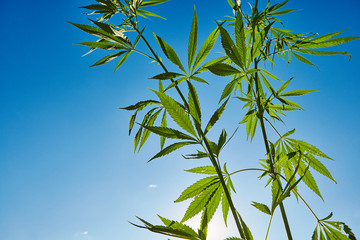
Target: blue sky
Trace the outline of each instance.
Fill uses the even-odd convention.
[[[132,54],[128,61],[113,75],[114,62],[95,68],[87,68],[104,55],[100,51],[82,58],[87,48],[71,44],[94,39],[64,21],[88,24],[87,19],[77,7],[89,4],[93,1],[39,1],[35,2],[0,0],[0,13],[3,19],[0,23],[2,29],[0,67],[0,239],[9,240],[63,240],[144,239],[155,240],[167,238],[132,227],[127,221],[136,221],[135,215],[157,223],[156,214],[179,220],[188,203],[180,204],[173,203],[184,188],[200,177],[182,171],[208,162],[186,161],[177,153],[149,164],[145,162],[158,151],[158,138],[152,137],[140,153],[134,154],[132,138],[127,136],[129,112],[117,109],[154,96],[147,88],[156,88],[157,83],[148,78],[162,71],[140,55]],[[335,184],[316,174],[318,184],[325,200],[325,204],[306,188],[300,188],[319,216],[325,216],[334,211],[334,219],[346,222],[353,230],[360,237],[360,182],[358,178],[360,137],[359,89],[360,41],[355,41],[335,49],[350,52],[353,57],[349,63],[347,56],[339,56],[311,58],[321,70],[295,62],[289,68],[280,64],[276,74],[284,79],[296,76],[291,87],[321,90],[298,100],[307,111],[288,114],[286,127],[280,128],[283,132],[296,127],[296,137],[313,143],[334,159],[326,164],[339,184]],[[199,21],[199,42],[203,41],[215,26],[214,20],[233,14],[225,0],[219,1],[172,0],[152,10],[165,17],[167,21],[155,19],[143,23],[148,25],[146,35],[155,44],[151,32],[161,36],[176,49],[184,60],[194,4],[196,5]],[[342,36],[360,36],[360,24],[358,20],[360,5],[359,0],[328,1],[293,0],[286,7],[304,9],[284,17],[285,27],[296,32],[316,32],[323,34],[349,28]],[[263,196],[263,184],[258,182],[256,174],[248,173],[233,177],[239,189],[235,201],[257,240],[264,238],[268,218],[250,206],[251,201],[266,202],[269,195]],[[258,135],[251,144],[245,141],[245,131],[242,127],[223,156],[231,169],[257,166],[256,160],[264,155],[264,148]],[[293,200],[287,200],[284,205],[287,209],[295,239],[309,239],[316,223],[305,207]],[[199,95],[208,116],[215,109],[219,96],[217,90],[224,87],[226,82],[223,78],[209,77],[210,86],[199,85]],[[218,211],[210,231],[214,234],[209,240],[222,239],[236,233],[232,222],[227,233],[222,222]],[[240,106],[233,100],[224,116],[223,124],[233,130],[241,114],[232,114]],[[278,216],[271,230],[271,239],[285,239],[285,234]],[[219,42],[214,51],[222,52]],[[254,181],[258,186],[249,188]]]

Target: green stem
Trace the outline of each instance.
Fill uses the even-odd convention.
[[[270,229],[270,228],[272,221],[274,213],[274,211],[271,215],[271,217],[269,221],[269,225],[268,226],[266,235],[265,240],[267,240]]]
[[[144,42],[152,54],[155,58],[156,60],[160,65],[165,72],[168,72],[167,68],[165,66],[154,51],[153,49],[146,39],[143,35],[142,33],[141,36],[141,37]],[[188,104],[184,96],[176,84],[175,87],[175,88],[182,100],[186,108],[188,108]],[[140,34],[140,32],[137,26],[133,25],[133,27],[138,34]],[[174,82],[173,78],[172,80],[171,78],[171,82]]]
[[[215,168],[221,184],[223,188],[225,195],[227,199],[233,216],[240,235],[242,238],[246,239],[245,235],[242,228],[239,218],[238,212],[237,212],[232,200],[230,193],[227,187],[221,171],[220,167],[217,163],[209,144],[208,141],[202,132],[201,131],[201,136],[203,136],[204,144],[205,142],[205,147],[202,145],[204,149],[208,154],[208,156],[210,159],[214,167]]]
[[[247,168],[249,169],[244,169],[236,171],[228,175],[230,175],[230,176],[234,174],[246,171],[258,171],[267,172],[267,171],[263,169],[251,168]]]
[[[264,144],[265,144],[266,151],[270,159],[270,171],[274,174],[276,173],[274,167],[274,162],[272,154],[271,154],[265,127],[264,121],[264,117],[263,115],[264,111],[261,104],[259,90],[259,80],[258,73],[255,73],[255,86],[257,95],[256,96],[260,124],[262,132]],[[293,239],[288,221],[283,203],[282,201],[279,205],[280,205],[281,214],[282,216],[287,235],[289,240]],[[258,60],[255,59],[255,69],[258,69]]]
[[[203,132],[199,133],[203,137],[206,148],[208,151],[210,160],[215,168],[221,184],[223,188],[230,207],[232,213],[238,229],[239,233],[242,238],[245,238],[238,215],[238,214],[234,205],[230,194],[228,190],[224,179],[219,165],[218,164],[212,152],[209,144]],[[169,72],[168,71],[162,62],[152,48],[144,36],[141,34],[141,37],[144,42],[155,58],[157,62],[158,62],[165,72]],[[185,98],[180,90],[176,84],[175,87],[179,95],[182,99],[186,108],[188,108],[188,104]],[[133,26],[139,35],[140,33],[140,32],[136,26]],[[174,82],[172,79],[170,81]]]

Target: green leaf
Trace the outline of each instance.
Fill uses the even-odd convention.
[[[211,176],[199,180],[184,190],[175,202],[181,202],[190,198],[192,198],[196,196],[202,192],[207,188],[212,185],[216,183],[219,181],[217,176]]]
[[[130,116],[129,125],[129,135],[130,135],[133,128],[136,116],[136,114],[134,114]]]
[[[118,57],[127,52],[128,51],[122,51],[112,54],[106,56],[101,59],[89,67],[93,67],[101,65],[106,63]]]
[[[311,49],[322,48],[331,47],[344,44],[344,43],[355,40],[360,39],[360,37],[340,37],[342,38],[337,38],[329,40],[316,43],[311,42],[298,45],[299,48],[306,48]]]
[[[225,87],[222,93],[221,97],[219,101],[219,103],[224,99],[226,98],[231,94],[235,87],[237,83],[237,80],[232,80],[234,81],[229,82]]]
[[[252,207],[253,206],[256,208],[260,211],[266,214],[271,215],[271,212],[269,208],[264,204],[256,202],[253,201],[252,203]]]
[[[141,8],[142,7],[152,6],[164,3],[168,1],[169,0],[143,0],[141,4]]]
[[[195,58],[197,43],[198,25],[198,21],[195,6],[194,9],[194,13],[191,30],[189,38],[188,47],[188,63],[189,73]]]
[[[134,110],[145,107],[151,105],[156,104],[160,104],[160,102],[159,101],[151,100],[144,100],[146,101],[141,101],[137,103],[134,105],[129,106],[127,107],[121,108],[119,109],[130,110]]]
[[[305,173],[306,165],[301,162],[300,161],[300,166],[298,172],[300,176],[304,176],[303,178],[303,182],[315,193],[324,201],[324,200],[320,192],[315,180],[310,171],[311,170],[307,170]]]
[[[300,89],[299,90],[295,90],[283,93],[278,96],[299,96],[307,94],[313,92],[317,92],[316,90]]]
[[[187,81],[188,86],[189,90],[189,97],[188,95],[189,103],[189,108],[191,116],[201,125],[201,111],[200,104],[197,93],[195,88],[191,83],[190,81]]]
[[[121,49],[125,49],[127,48],[122,45],[120,45],[118,44],[105,41],[101,41],[103,42],[86,42],[74,43],[77,45],[81,45],[85,46],[96,49],[95,48],[107,50],[112,50],[116,49],[121,50]]]
[[[200,49],[196,57],[193,69],[196,69],[202,61],[206,58],[213,47],[216,41],[219,34],[219,30],[217,27],[208,37]]]
[[[226,56],[218,58],[208,61],[210,62],[207,62],[200,67],[194,74],[197,74],[208,70],[207,67],[215,64],[221,63],[228,59],[228,57]]]
[[[83,31],[95,36],[105,39],[105,40],[120,44],[128,47],[129,46],[128,44],[124,42],[124,40],[119,37],[115,36],[114,35],[107,32],[100,28],[95,27],[81,24],[79,24],[68,22],[69,23],[73,25]]]
[[[268,76],[269,77],[276,80],[279,80],[279,78],[278,78],[274,75],[264,69],[261,69],[260,67],[261,72],[262,72]]]
[[[155,37],[157,41],[165,55],[170,61],[176,65],[184,72],[186,72],[179,58],[176,53],[170,45],[168,44],[162,39],[156,35],[154,34]]]
[[[301,53],[313,55],[349,55],[350,59],[349,60],[351,59],[351,54],[347,52],[342,52],[326,51],[309,50],[303,50],[297,49],[296,51]]]
[[[162,73],[155,76],[150,79],[166,80],[169,79],[173,79],[177,77],[183,76],[185,75],[173,72],[165,72],[167,73]]]
[[[163,149],[148,161],[149,162],[155,159],[166,155],[169,154],[174,151],[187,145],[195,144],[195,142],[177,142],[179,143],[175,143],[171,145],[170,145]]]
[[[320,161],[310,154],[304,154],[304,156],[308,161],[308,162],[312,168],[321,174],[327,177],[336,183],[337,183],[335,179],[333,178],[331,174],[328,170]]]
[[[302,9],[289,9],[287,10],[283,10],[275,12],[271,12],[270,15],[275,16],[279,15],[283,15],[291,12],[300,10]]]
[[[216,63],[218,64],[209,65],[211,66],[205,67],[211,72],[216,75],[221,76],[227,76],[237,74],[241,72],[239,71],[235,68],[230,65],[225,64],[221,63]]]
[[[212,175],[217,174],[217,173],[214,167],[212,166],[200,166],[202,167],[191,168],[193,169],[186,170],[184,171],[200,174],[205,174]]]
[[[155,17],[160,18],[166,20],[165,18],[156,14],[152,12],[147,11],[140,9],[137,10],[138,15],[143,16],[141,17],[148,18],[145,16]]]
[[[216,154],[216,155],[220,155],[219,154],[226,141],[227,135],[226,131],[224,130],[226,129],[223,129],[219,137],[217,145]]]
[[[224,222],[227,227],[227,221],[228,213],[230,208],[229,203],[225,195],[223,193],[222,200],[222,209],[224,221]]]
[[[149,119],[146,126],[142,126],[146,129],[143,133],[140,143],[139,147],[139,151],[147,140],[150,135],[151,130],[150,132],[147,128],[148,127],[152,127],[154,123],[157,118],[157,117],[162,110],[161,108],[160,110],[159,110],[152,115]]]
[[[227,103],[229,99],[229,97],[215,112],[210,119],[205,129],[204,134],[205,135],[214,125],[220,118],[225,109]]]
[[[194,199],[190,204],[181,221],[182,222],[183,222],[193,217],[199,213],[201,212],[211,199],[216,192],[220,186],[220,183],[217,183],[212,185],[207,188],[197,196]]]
[[[219,26],[220,29],[221,41],[223,48],[225,51],[227,56],[237,65],[241,67],[245,66],[244,65],[241,58],[240,54],[237,49],[235,45],[228,32],[221,26]]]
[[[141,126],[148,130],[160,136],[166,137],[167,138],[176,139],[191,140],[195,141],[196,139],[186,134],[181,132],[174,129],[161,127],[150,126],[146,125],[148,126]]]
[[[167,128],[167,124],[166,109],[163,114],[162,120],[161,123],[161,127],[163,128]],[[166,138],[162,136],[160,138],[160,145],[161,149],[163,149],[165,142]]]
[[[326,158],[330,160],[334,160],[333,159],[329,157],[324,153],[316,147],[306,142],[299,140],[298,140],[287,138],[287,142],[288,140],[292,145],[296,147],[298,145],[300,146],[302,151],[306,151],[311,154],[324,158]]]
[[[242,14],[238,14],[236,17],[235,24],[235,32],[236,46],[239,52],[242,64],[247,62],[247,55],[246,38],[244,25],[243,21]]]
[[[131,51],[128,52],[122,56],[122,57],[119,61],[115,68],[114,72],[122,65],[129,56],[131,53]]]
[[[197,137],[197,135],[194,129],[191,121],[187,115],[185,111],[180,105],[180,104],[168,96],[164,93],[159,92],[153,90],[158,96],[161,102],[171,117],[178,125],[179,126],[194,136]]]
[[[221,197],[223,192],[223,188],[221,186],[220,188],[220,183],[219,186],[206,206],[206,211],[205,211],[207,215],[207,221],[211,222],[210,221],[214,215],[220,203]]]
[[[310,61],[304,57],[294,52],[291,53],[295,56],[295,58],[302,62],[315,67],[319,69],[317,66]]]
[[[282,84],[279,88],[277,92],[278,92],[278,95],[280,93],[287,88],[287,87],[291,81],[293,79],[291,79],[287,81]]]

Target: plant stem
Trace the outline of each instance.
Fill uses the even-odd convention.
[[[274,213],[273,214],[272,212],[271,217],[269,221],[269,225],[268,226],[266,235],[265,240],[267,240],[270,229],[270,228],[272,221]]]
[[[258,117],[259,119],[262,132],[264,144],[265,144],[266,151],[270,159],[270,172],[274,174],[276,174],[274,167],[274,162],[272,154],[271,154],[265,127],[264,121],[264,117],[263,115],[264,111],[261,104],[259,90],[259,80],[258,73],[255,73],[255,79],[256,97],[259,116]],[[281,213],[286,231],[289,240],[293,240],[292,236],[288,221],[283,203],[284,202],[280,202],[280,207]],[[256,59],[254,60],[255,64],[255,69],[258,69],[258,60]],[[255,38],[254,34],[253,37]]]
[[[141,37],[144,42],[155,58],[156,60],[160,65],[165,72],[168,72],[167,68],[165,66],[154,51],[153,49],[146,39],[143,35],[142,33],[141,36]],[[184,96],[176,84],[175,87],[175,88],[179,95],[183,101],[184,104],[186,108],[188,108],[188,104]],[[138,34],[140,34],[140,32],[137,26],[133,26],[133,27]],[[175,80],[171,79],[172,82],[175,82],[173,81]]]
[[[240,235],[242,238],[246,239],[245,235],[242,228],[239,218],[238,213],[234,205],[231,197],[230,192],[229,192],[222,174],[220,167],[217,163],[216,159],[215,159],[210,147],[208,141],[202,132],[201,131],[201,136],[203,136],[204,144],[205,142],[205,147],[202,145],[205,151],[207,151],[209,157],[212,163],[215,168],[221,184],[222,186],[230,207],[233,216]]]
[[[212,152],[209,144],[203,132],[201,131],[199,135],[203,137],[206,148],[208,150],[208,154],[211,161],[216,170],[218,176],[229,204],[232,213],[238,229],[240,236],[245,239],[245,235],[241,226],[240,220],[239,219],[238,214],[232,200],[230,193],[227,188],[226,184],[221,171],[220,167],[217,162]],[[144,36],[141,34],[141,37],[148,48],[151,52],[152,54],[163,69],[165,72],[169,72],[168,71],[162,62],[152,48]],[[179,95],[182,99],[186,108],[188,108],[188,104],[184,96],[176,84],[175,87]],[[140,32],[136,26],[133,26],[139,35],[140,33]],[[174,82],[172,79],[170,81]]]

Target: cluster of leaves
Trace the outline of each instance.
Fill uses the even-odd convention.
[[[240,1],[227,0],[234,11],[234,18],[224,21],[218,21],[216,26],[197,52],[198,40],[198,18],[195,10],[188,42],[187,64],[181,61],[176,52],[162,37],[153,34],[164,56],[179,70],[169,72],[160,58],[155,52],[145,37],[145,27],[141,29],[138,17],[161,17],[142,8],[162,4],[168,0],[96,0],[97,4],[81,7],[91,11],[89,15],[97,14],[101,16],[91,21],[95,26],[71,23],[78,28],[98,38],[95,42],[83,42],[78,44],[90,47],[89,53],[97,49],[116,51],[95,62],[92,66],[98,66],[120,57],[114,71],[122,65],[133,51],[141,54],[160,65],[162,71],[151,78],[158,81],[158,90],[153,90],[157,99],[143,100],[123,109],[133,111],[129,123],[129,136],[138,124],[138,129],[134,137],[134,149],[139,151],[153,133],[160,136],[160,151],[148,161],[162,157],[188,145],[195,145],[201,148],[197,153],[182,156],[186,159],[208,158],[212,165],[193,168],[187,171],[192,173],[210,175],[197,181],[183,191],[175,203],[193,199],[180,222],[169,220],[159,216],[164,225],[154,225],[140,218],[144,226],[134,225],[164,235],[186,239],[206,239],[208,224],[221,204],[225,225],[230,211],[231,211],[241,238],[233,237],[226,240],[235,240],[240,239],[253,240],[252,234],[232,202],[231,193],[236,190],[229,176],[245,170],[236,171],[230,174],[226,167],[226,163],[220,163],[220,153],[231,139],[223,129],[216,143],[208,139],[207,134],[221,117],[228,103],[232,97],[241,101],[247,112],[238,123],[246,125],[247,138],[253,139],[257,129],[261,129],[266,151],[266,159],[260,161],[262,178],[267,177],[272,193],[272,207],[253,201],[252,206],[272,217],[277,207],[280,206],[282,217],[287,223],[283,202],[291,193],[308,205],[298,192],[297,185],[302,182],[323,199],[311,171],[314,170],[335,182],[331,174],[320,159],[332,159],[315,147],[303,141],[288,138],[296,129],[281,135],[275,127],[275,123],[284,123],[282,117],[287,111],[304,110],[299,104],[291,100],[291,97],[304,95],[315,91],[307,89],[286,90],[293,78],[284,82],[266,69],[268,62],[273,67],[278,58],[290,63],[293,57],[303,63],[315,66],[305,55],[351,55],[346,52],[330,51],[326,49],[357,39],[359,37],[337,37],[343,30],[321,36],[314,34],[297,34],[277,26],[283,23],[277,17],[294,11],[297,9],[282,9],[289,0],[271,6],[269,2],[263,11],[259,11],[256,0],[250,14],[243,13]],[[201,75],[206,70],[217,76],[231,77],[220,95],[219,106],[205,126],[202,116],[200,101],[193,82],[209,84]],[[312,239],[348,239],[356,239],[347,225],[341,222],[328,221],[331,216],[320,220],[314,215],[317,220],[317,225]],[[219,34],[224,55],[210,61],[204,62],[215,44]],[[183,223],[201,212],[200,228],[197,232]],[[273,143],[267,138],[265,121],[280,137]],[[109,22],[115,14],[120,14],[123,18],[121,24],[114,24]],[[170,89],[175,89],[182,102],[177,101],[166,92]],[[142,39],[150,53],[138,49],[138,44]],[[179,85],[187,83],[187,98],[180,89]],[[168,115],[177,126],[171,129],[168,125]],[[292,239],[289,226],[285,223],[288,239]],[[282,81],[281,86],[275,89],[273,81]],[[165,147],[165,140],[170,138],[173,142]],[[142,120],[137,122],[139,114],[142,113]]]

